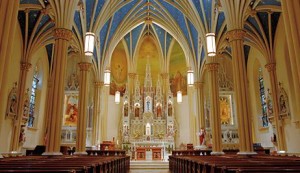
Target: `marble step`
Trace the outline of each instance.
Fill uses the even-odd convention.
[[[159,169],[169,169],[169,162],[167,161],[131,161],[130,164],[130,169],[154,169],[152,168]]]

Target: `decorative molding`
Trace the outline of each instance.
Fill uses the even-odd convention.
[[[199,89],[203,87],[204,86],[204,82],[196,81],[194,84],[195,88]]]
[[[134,79],[135,79],[136,73],[128,73],[129,78]]]
[[[105,84],[104,83],[103,81],[96,81],[98,82],[94,82],[94,86],[97,87],[101,87]]]
[[[265,65],[265,68],[267,68],[268,72],[271,72],[276,70],[276,63],[269,63]]]
[[[220,68],[218,72],[218,76],[219,86],[222,91],[233,91],[233,83],[228,77],[226,73],[225,69],[222,64],[220,64]]]
[[[49,9],[45,8],[44,7],[41,11],[42,14],[47,15],[49,14]]]
[[[219,63],[209,63],[205,65],[206,69],[209,71],[217,71],[219,67]]]
[[[70,75],[68,80],[67,85],[65,88],[65,90],[70,91],[78,91],[79,87],[79,82],[78,75],[74,73]]]
[[[246,35],[246,31],[245,31],[241,29],[233,29],[235,30],[228,31],[226,35],[229,40],[229,42],[231,42],[237,40],[243,40]]]
[[[71,30],[63,28],[57,28],[55,29],[54,30],[54,38],[57,39],[61,39],[66,40],[68,41],[72,39],[73,33]]]
[[[32,66],[32,64],[27,62],[21,62],[21,70],[24,71],[28,71]]]
[[[7,118],[11,118],[13,119],[17,118],[18,101],[18,96],[17,92],[18,90],[17,82],[15,82],[9,94],[7,104],[6,112],[6,116]]]
[[[85,62],[82,62],[78,63],[78,65],[80,69],[80,71],[89,71],[90,67],[91,67],[91,63]]]

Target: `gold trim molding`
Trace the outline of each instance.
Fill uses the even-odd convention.
[[[68,41],[72,39],[73,33],[71,30],[63,28],[57,28],[55,29],[54,30],[54,35],[55,39],[61,39],[66,40]]]
[[[78,65],[80,69],[80,71],[88,71],[90,69],[91,65],[91,63],[85,62],[82,62],[78,63]]]
[[[265,65],[265,68],[267,68],[268,72],[271,72],[276,70],[276,63],[269,63]]]
[[[21,70],[24,71],[24,70],[28,71],[32,66],[32,64],[27,62],[21,62]]]
[[[205,66],[208,71],[217,71],[219,67],[219,63],[208,63],[210,64],[206,64]]]

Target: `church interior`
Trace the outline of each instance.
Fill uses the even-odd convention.
[[[245,156],[254,159],[263,152],[265,159],[269,157],[288,157],[295,172],[300,171],[300,53],[300,1],[296,0],[52,0],[0,0],[0,7],[0,120],[0,171],[13,168],[1,168],[1,161],[8,158],[25,158],[40,147],[42,151],[39,155],[49,156],[76,155],[97,163],[86,155],[96,155],[125,156],[116,162],[110,157],[111,166],[103,168],[115,172],[128,171],[133,161],[160,161],[168,163],[171,172],[193,172],[199,169],[186,162],[180,162],[180,156],[187,160],[199,159],[199,165],[202,157],[215,156],[215,162],[226,164],[230,162],[223,157]],[[48,158],[51,163],[59,164],[54,158]],[[213,168],[199,167],[204,172]],[[24,159],[12,161],[23,163]],[[181,167],[180,163],[190,165]]]

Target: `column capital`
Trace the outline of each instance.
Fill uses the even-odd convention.
[[[268,72],[271,72],[276,70],[276,63],[269,63],[265,65],[265,68],[267,68]]]
[[[102,81],[96,81],[95,83],[94,81],[94,86],[98,88],[98,87],[102,87],[104,84],[104,82]]]
[[[162,78],[164,79],[168,79],[169,75],[169,73],[161,73]]]
[[[80,69],[80,71],[89,71],[90,66],[91,68],[91,63],[85,62],[82,62],[78,63],[78,65]]]
[[[246,31],[245,31],[242,29],[233,29],[235,30],[231,30],[226,33],[226,35],[229,40],[229,42],[231,42],[235,40],[243,40],[246,35]]]
[[[136,75],[136,73],[128,73],[129,78],[134,79]]]
[[[24,71],[28,71],[32,66],[32,64],[27,62],[21,62],[21,70]]]
[[[194,83],[196,89],[197,88],[202,88],[204,84],[205,83],[201,81],[197,81]]]
[[[205,68],[209,71],[217,71],[219,67],[219,63],[209,63],[205,65]]]
[[[66,40],[68,41],[72,39],[73,33],[71,30],[63,28],[57,28],[55,29],[54,30],[54,38],[57,39],[61,39]]]

